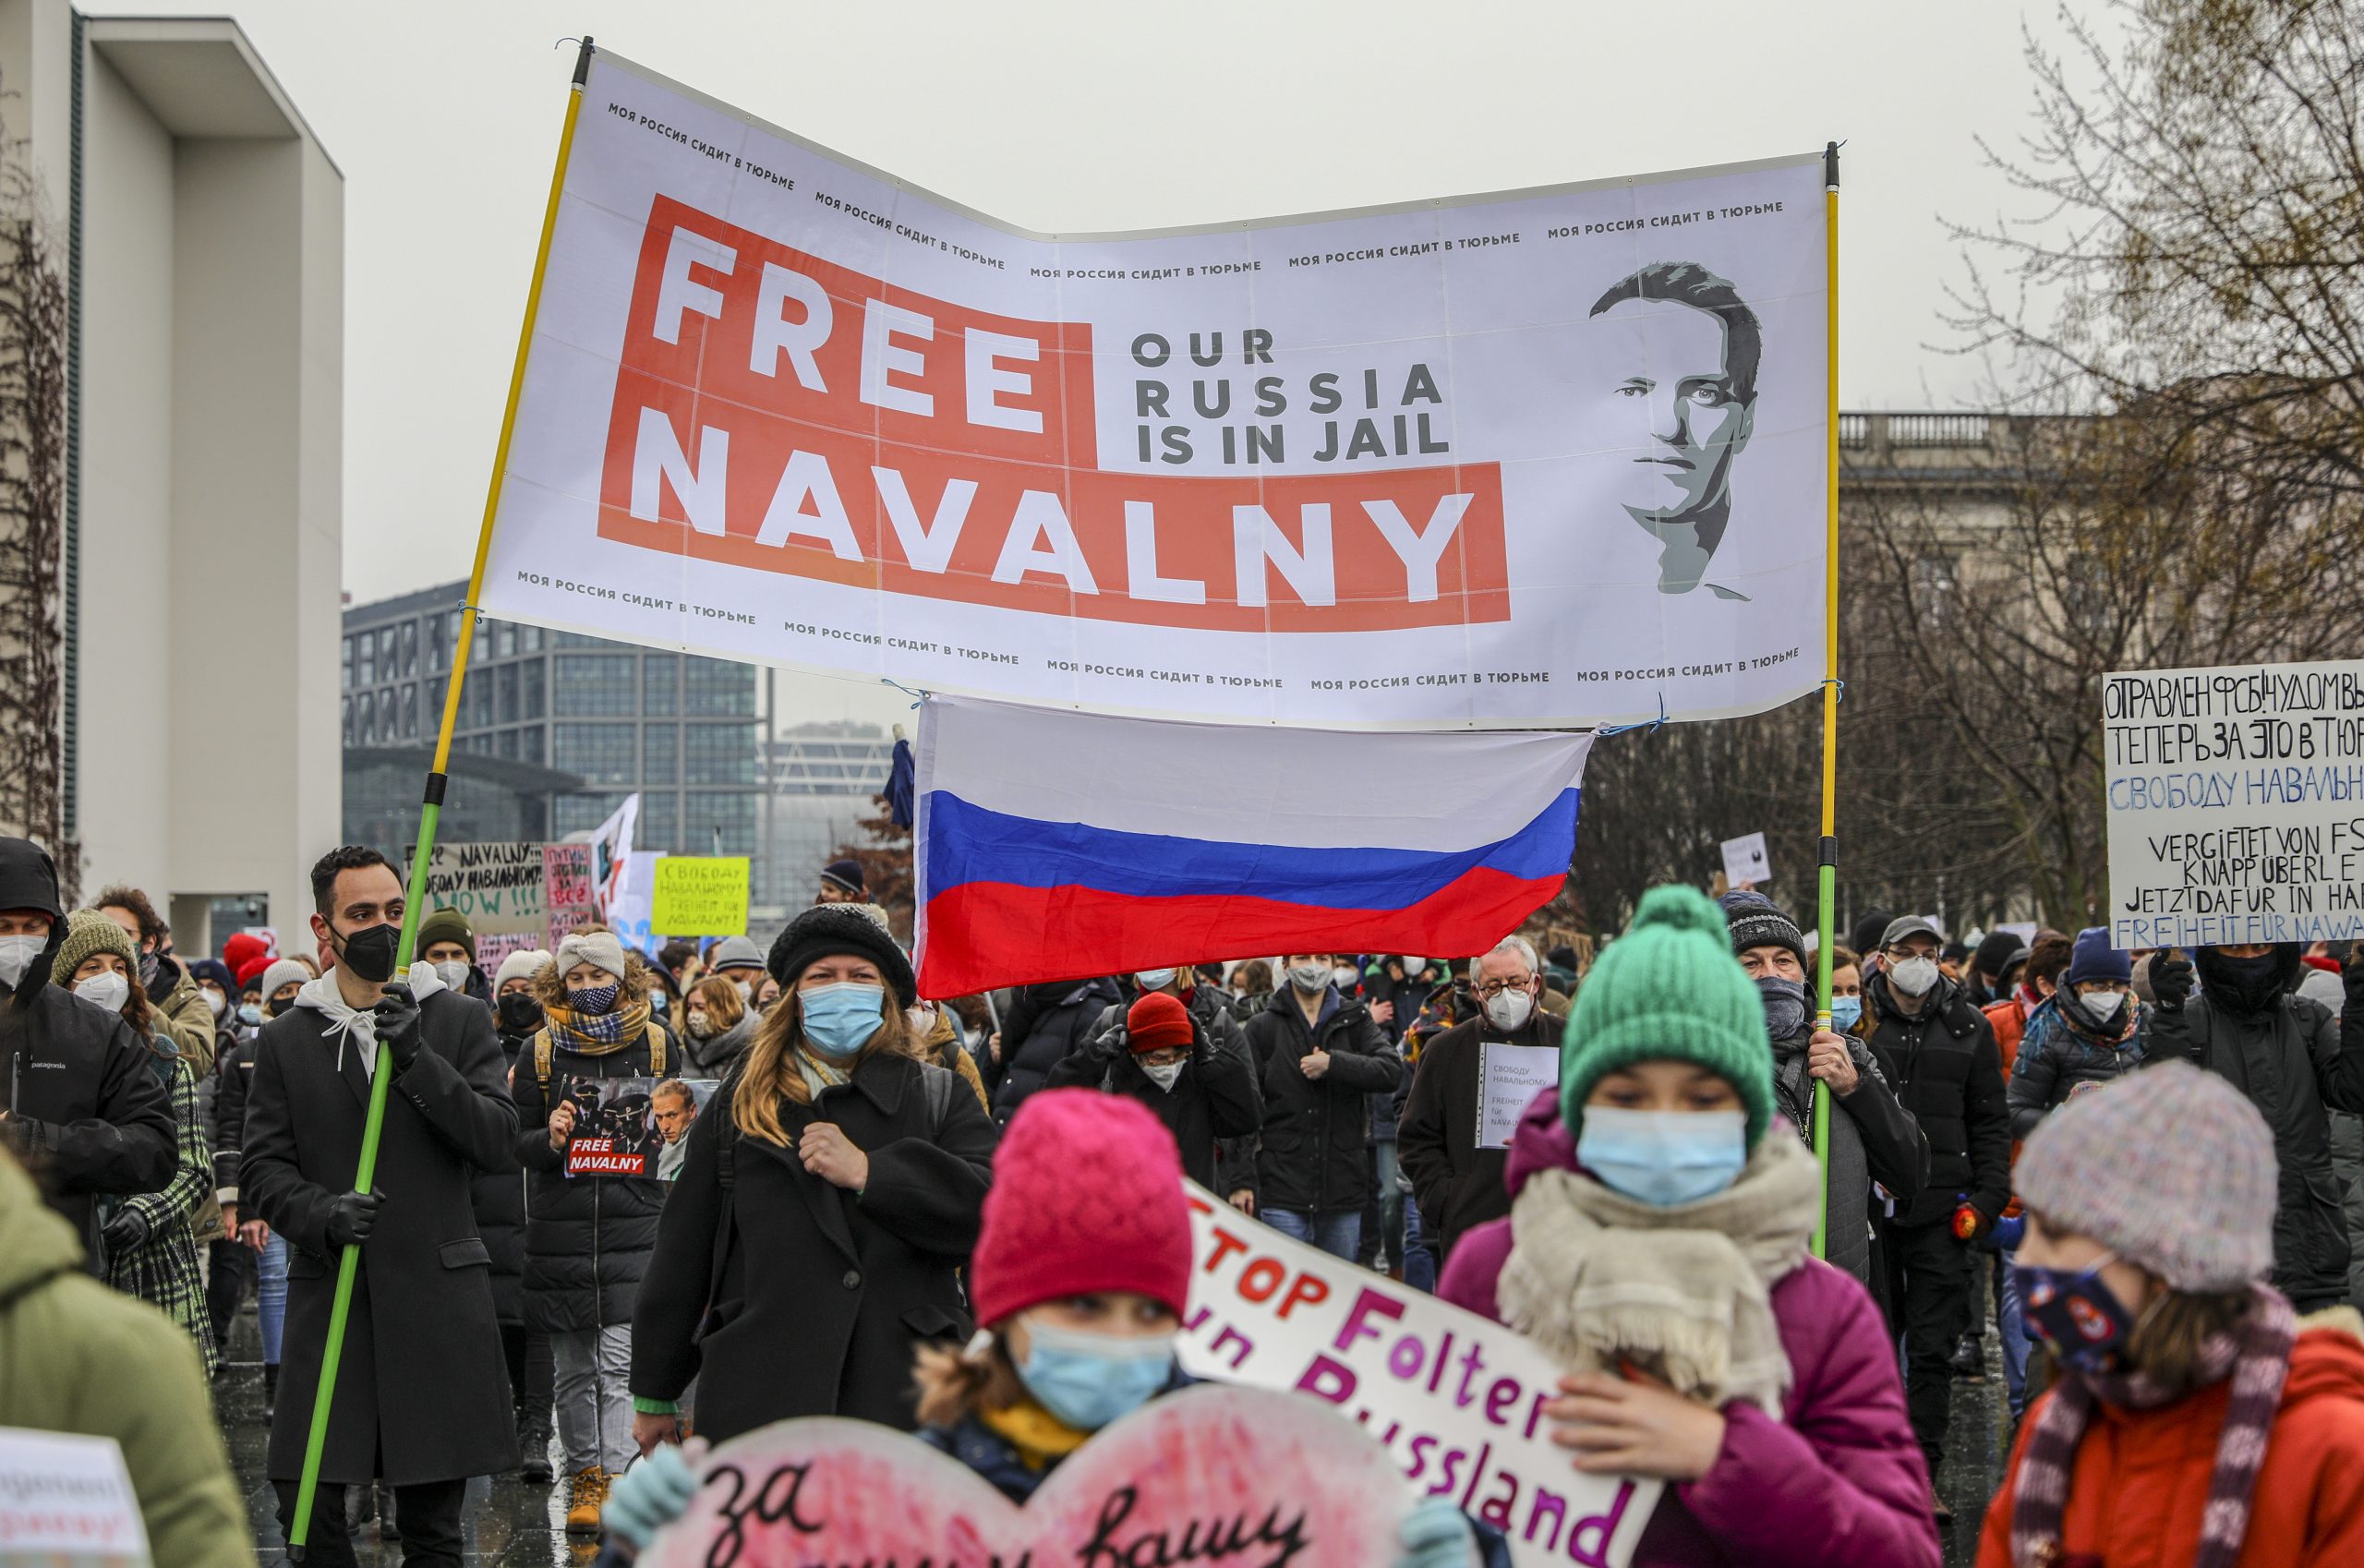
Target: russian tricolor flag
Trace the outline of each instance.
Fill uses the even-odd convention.
[[[1572,858],[1588,734],[1504,731],[1353,732],[1157,721],[930,695],[923,707],[918,751],[916,852],[919,980],[923,995],[941,998],[1007,985],[1288,951],[1407,952],[1460,955],[1484,951],[1561,890]]]

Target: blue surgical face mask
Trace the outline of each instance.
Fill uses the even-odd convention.
[[[244,1003],[239,1007],[237,1016],[242,1023],[251,1026],[259,1026],[263,1019],[261,1007],[256,1003]]]
[[[1632,1199],[1659,1207],[1694,1202],[1725,1189],[1737,1178],[1747,1162],[1744,1111],[1645,1111],[1586,1105],[1576,1152],[1579,1163],[1606,1186]]]
[[[1119,1336],[1029,1322],[1030,1349],[1017,1370],[1031,1396],[1055,1417],[1072,1429],[1095,1432],[1147,1403],[1172,1380],[1175,1335]]]
[[[797,993],[804,1038],[817,1054],[835,1060],[853,1056],[883,1027],[885,991],[881,985],[842,982]]]
[[[1851,1031],[1860,1020],[1862,1014],[1862,997],[1858,995],[1836,995],[1829,999],[1833,1028],[1841,1033]]]
[[[2051,1345],[2059,1361],[2075,1369],[2088,1372],[2108,1370],[2135,1324],[2131,1315],[2100,1277],[2100,1269],[2113,1260],[2106,1256],[2083,1271],[2056,1270],[2013,1261],[2026,1322]]]

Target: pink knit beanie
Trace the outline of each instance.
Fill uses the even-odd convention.
[[[1042,1302],[1094,1292],[1134,1291],[1185,1313],[1193,1247],[1178,1151],[1172,1135],[1152,1113],[1133,1100],[1086,1088],[1041,1091],[1026,1099],[999,1142],[969,1277],[977,1322],[990,1328]]]

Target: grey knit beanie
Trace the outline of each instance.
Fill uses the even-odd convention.
[[[2183,1292],[2231,1291],[2265,1276],[2273,1264],[2273,1229],[2277,1200],[2277,1167],[2273,1137],[2259,1111],[2226,1079],[2180,1061],[2167,1061],[2078,1094],[2048,1115],[2026,1140],[2014,1175],[2019,1195],[2047,1228],[2084,1235],[2112,1250],[2117,1257]]]

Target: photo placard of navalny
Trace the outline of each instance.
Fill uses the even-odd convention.
[[[2123,949],[2364,938],[2364,659],[2113,673],[2103,689],[2113,943]]]
[[[1821,154],[1258,222],[1099,235],[1040,235],[986,217],[601,52],[583,88],[499,494],[482,597],[488,614],[675,649],[1009,700],[1167,718],[1331,728],[1577,728],[1619,718],[1704,718],[1764,710],[1815,688],[1824,623],[1827,296]]]

